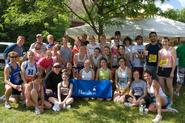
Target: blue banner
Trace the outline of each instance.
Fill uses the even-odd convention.
[[[74,79],[69,82],[73,83],[73,97],[85,97],[102,98],[112,98],[112,83],[108,80],[76,80]]]

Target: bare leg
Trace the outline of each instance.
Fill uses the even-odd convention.
[[[57,100],[58,103],[58,99],[54,97],[49,97],[48,101],[49,99],[49,103],[50,102],[54,104]]]
[[[160,85],[163,91],[165,92],[165,84],[164,77],[158,76],[159,82]]]
[[[173,103],[173,81],[172,83],[173,78],[167,78],[166,81],[168,90],[170,95],[171,103]]]
[[[179,93],[182,86],[182,85],[177,83],[176,88],[176,92],[178,92]]]
[[[158,111],[156,112],[161,115],[162,110],[162,106],[165,106],[167,102],[166,101],[168,100],[164,99],[167,97],[163,97],[157,96],[156,99],[156,105],[155,103],[151,104],[150,103],[149,109],[150,111],[154,112]]]
[[[26,106],[30,107],[35,105],[34,104],[34,103],[31,99],[31,84],[25,84],[24,87],[24,94]]]
[[[35,105],[35,107],[38,107],[38,94],[36,90],[36,89],[33,88],[31,91],[31,99]]]
[[[74,102],[74,100],[71,96],[71,98],[68,98],[66,101],[67,106],[68,105]]]
[[[9,103],[9,99],[12,93],[12,87],[10,85],[6,84],[5,87],[5,93],[6,101],[5,99],[6,103]]]
[[[53,106],[52,105],[50,102],[46,101],[44,101],[44,108],[49,109]]]

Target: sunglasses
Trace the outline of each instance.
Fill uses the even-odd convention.
[[[12,58],[17,58],[17,56],[11,56],[13,57],[9,57]]]
[[[54,68],[61,68],[61,66],[54,66]]]

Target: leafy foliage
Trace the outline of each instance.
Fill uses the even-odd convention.
[[[171,9],[162,13],[161,14],[161,15],[166,17],[172,19],[183,22],[185,22],[185,9],[177,10]]]
[[[16,39],[17,35],[21,34],[26,36],[28,40],[33,41],[34,39],[34,35],[38,33],[42,33],[46,35],[50,33],[52,34],[58,39],[61,37],[65,30],[69,25],[68,14],[65,13],[65,7],[60,4],[54,0],[14,0],[10,1],[11,0],[4,2],[8,6],[4,9],[4,13],[1,14],[3,21],[2,28],[6,33],[7,31],[7,36],[13,36],[11,37],[6,37],[6,40]]]
[[[83,7],[84,12],[84,16],[83,16],[72,9],[68,4],[64,2],[64,4],[72,14],[76,16],[80,19],[89,24],[93,29],[95,33],[99,35],[103,34],[103,28],[105,24],[114,24],[115,19],[113,18],[119,18],[124,19],[129,17],[130,18],[143,18],[157,14],[160,9],[155,6],[155,0],[80,0]],[[166,0],[161,0],[161,2],[164,2]]]

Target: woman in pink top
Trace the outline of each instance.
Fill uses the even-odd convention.
[[[52,54],[53,63],[55,63],[60,62],[58,63],[62,64],[62,59],[60,53],[60,44],[55,44],[52,48],[51,52]]]
[[[37,65],[38,63],[39,69],[41,72],[46,72],[46,73],[50,71],[52,67],[53,63],[52,55],[51,51],[48,50],[46,53],[46,56],[41,58],[38,62]]]
[[[74,45],[73,49],[72,47],[72,50],[73,58],[75,54],[79,53],[80,45],[81,47],[81,42],[78,36],[75,40]]]
[[[159,82],[163,90],[165,90],[166,87],[164,86],[167,85],[167,88],[169,92],[171,99],[171,105],[173,102],[173,83],[172,81],[174,76],[174,72],[176,64],[176,53],[174,48],[169,46],[169,39],[168,37],[164,37],[162,40],[162,49],[158,51],[159,56],[158,61],[158,76]],[[165,83],[166,81],[166,84]]]
[[[84,63],[86,59],[88,59],[86,52],[86,47],[85,46],[81,46],[79,50],[79,53],[78,53],[74,55],[74,59],[73,60],[75,61],[73,61],[75,69],[76,70],[78,71],[78,74],[80,70],[84,68]]]

